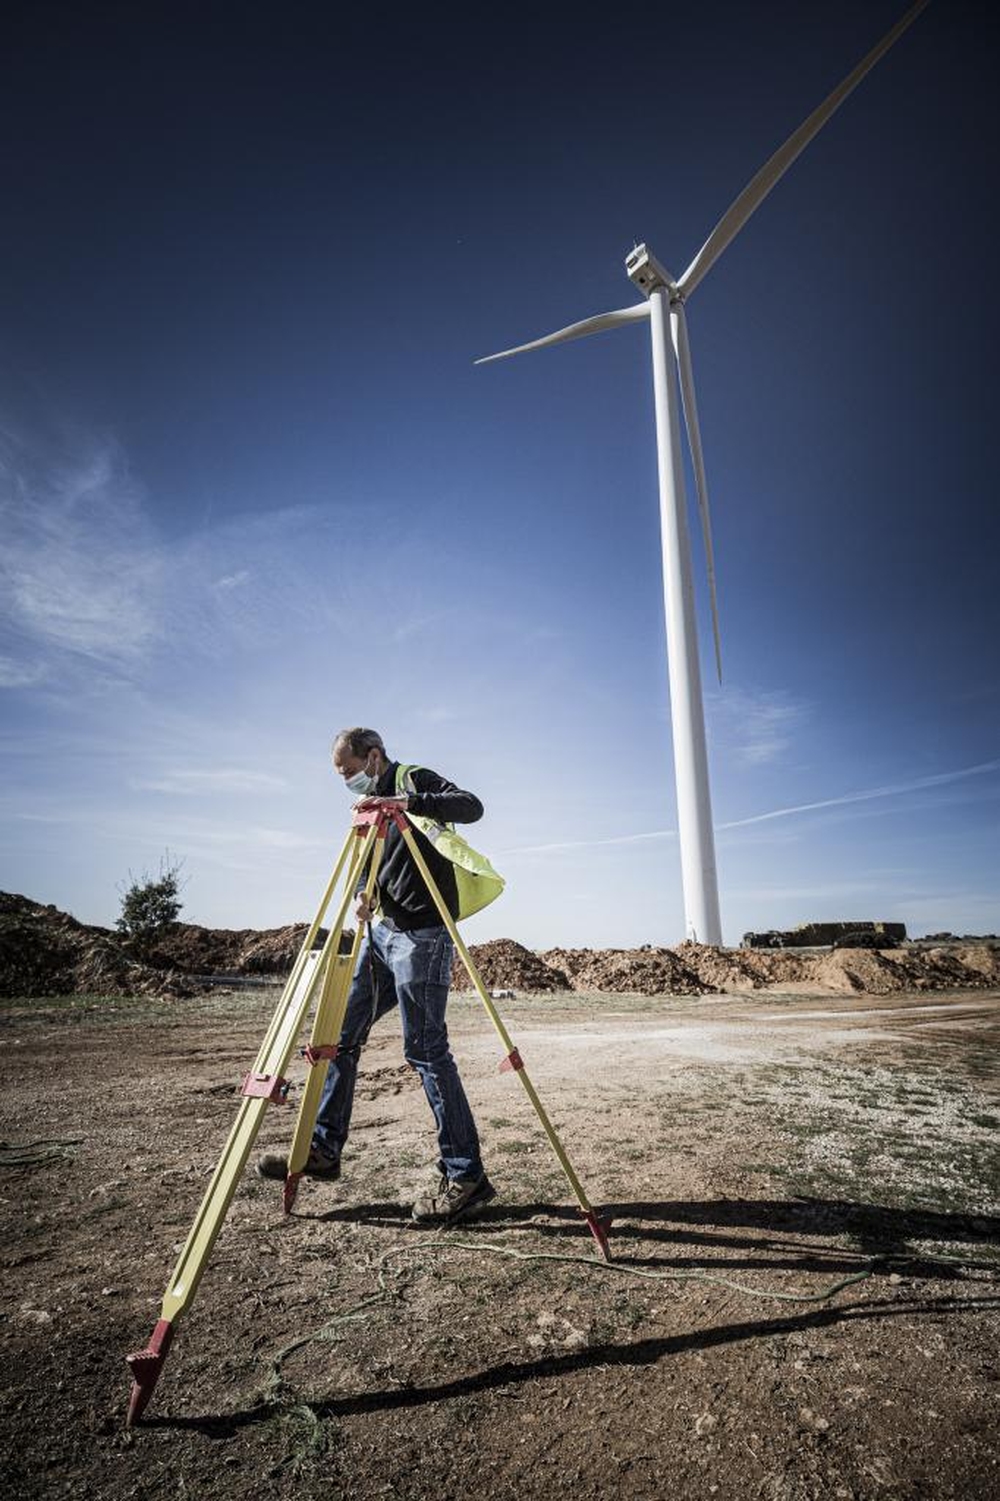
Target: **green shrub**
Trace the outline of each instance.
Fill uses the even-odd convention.
[[[128,880],[119,887],[121,894],[121,912],[116,922],[117,930],[139,949],[148,948],[160,933],[177,919],[182,907],[179,897],[182,862],[172,859],[168,850],[161,860],[158,878],[145,871],[139,879],[130,870]]]

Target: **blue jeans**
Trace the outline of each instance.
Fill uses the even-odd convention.
[[[360,1053],[376,1020],[397,1005],[401,1015],[404,1058],[418,1071],[436,1122],[441,1170],[449,1178],[479,1178],[483,1174],[477,1130],[449,1044],[445,1016],[454,944],[443,925],[403,933],[381,921],[370,925],[363,939],[349,995],[336,1059],[329,1066],[313,1135],[313,1145],[325,1155],[339,1159],[348,1135]]]

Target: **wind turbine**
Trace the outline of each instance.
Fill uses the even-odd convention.
[[[582,320],[535,340],[475,361],[482,364],[646,319],[651,330],[668,668],[686,937],[718,946],[722,940],[687,516],[683,461],[679,425],[678,376],[703,530],[717,667],[721,683],[721,657],[709,505],[684,310],[685,302],[776,183],[850,93],[924,9],[929,0],[919,0],[759,170],[721,218],[681,278],[673,278],[643,243],[626,256],[626,272],[648,301]]]

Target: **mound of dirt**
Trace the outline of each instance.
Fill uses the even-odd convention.
[[[686,941],[678,945],[676,952],[690,970],[711,989],[717,991],[737,991],[761,989],[778,981],[790,982],[801,978],[805,973],[805,961],[802,955],[762,950],[729,950],[719,947]]]
[[[604,950],[594,952],[587,963],[578,968],[573,981],[574,989],[602,991],[613,993],[696,995],[714,992],[718,987],[703,979],[685,961],[678,951],[667,948],[654,948],[635,950]]]
[[[829,951],[759,950],[726,950],[685,943],[676,950],[701,977],[728,991],[771,987],[831,993],[861,993],[879,995],[908,991],[987,988],[1000,982],[1000,949],[983,944],[956,948],[834,949]]]
[[[308,927],[307,923],[297,923],[274,929],[250,933],[246,942],[239,955],[237,969],[239,973],[248,975],[285,974],[290,972],[307,934]],[[341,952],[348,952],[353,934],[345,931],[341,940]],[[317,936],[317,944],[323,944],[328,932],[322,928]]]
[[[148,951],[150,962],[158,967],[177,968],[189,973],[237,972],[241,953],[252,940],[260,936],[251,930],[220,930],[206,928],[198,925],[176,922],[169,925],[157,938]]]
[[[29,997],[72,994],[139,994],[173,996],[192,994],[191,986],[174,970],[158,969],[132,956],[108,929],[85,925],[52,906],[43,906],[21,896],[0,892],[0,996]]]
[[[826,951],[727,949],[685,941],[673,949],[597,950],[556,948],[544,951],[539,957],[568,979],[573,991],[598,990],[647,994],[692,994],[777,989],[809,992],[886,994],[906,991],[988,988],[1000,983],[1000,947],[984,943],[948,948],[905,948],[886,950],[841,949]]]
[[[674,948],[646,946],[631,950],[550,949],[538,954],[508,938],[471,946],[471,954],[487,988],[546,994],[590,991],[652,995],[691,995],[771,989],[818,993],[883,995],[900,992],[990,988],[1000,984],[1000,945],[984,942],[928,947],[913,945],[883,951],[863,949],[805,950],[726,949],[684,941]],[[225,930],[174,922],[142,956],[113,930],[82,924],[68,914],[14,894],[0,893],[0,995],[28,997],[70,993],[186,995],[200,988],[206,976],[284,977],[289,973],[308,930],[304,922],[267,930]],[[465,967],[456,957],[453,981],[455,989],[472,989]],[[342,936],[341,952],[350,950],[351,932]]]
[[[541,954],[542,959],[565,973],[575,991],[604,989],[618,992],[692,994],[715,993],[733,990],[760,989],[777,979],[775,958],[797,959],[794,955],[777,955],[763,951],[730,950],[686,941],[672,949],[647,946],[631,950],[550,949]],[[784,967],[801,973],[801,965],[793,964]]]
[[[798,977],[805,988],[837,993],[858,993],[882,995],[905,991],[944,990],[991,987],[1000,979],[1000,950],[979,946],[975,948],[869,950],[836,949],[829,953],[804,956],[805,966]],[[782,967],[778,966],[778,982],[790,983]]]
[[[678,954],[670,949],[648,947],[636,950],[550,949],[537,955],[508,939],[470,947],[471,955],[488,987],[551,993],[597,991],[644,994],[702,994],[717,988],[694,973]],[[471,988],[464,966],[456,962],[454,984],[459,989]]]
[[[309,929],[307,923],[296,923],[269,930],[243,930],[209,929],[193,924],[173,923],[157,940],[148,953],[149,962],[157,966],[175,967],[189,974],[230,974],[242,976],[288,975]],[[349,951],[352,934],[346,931],[341,940],[341,952]],[[326,929],[321,929],[316,940],[319,945],[327,937]]]
[[[567,979],[572,988],[576,990],[576,977],[593,959],[595,951],[590,949],[572,949],[554,948],[540,952],[539,956],[546,965],[562,973]]]
[[[571,987],[566,975],[560,970],[551,966],[537,954],[510,939],[498,939],[483,944],[470,946],[470,955],[487,989],[507,988],[520,991],[543,992],[568,991]],[[456,955],[452,984],[456,990],[469,990],[474,987],[462,962]]]
[[[882,995],[905,989],[918,988],[915,977],[907,977],[904,965],[899,962],[895,952],[858,949],[836,949],[828,954],[811,956],[812,962],[809,968],[809,980],[826,991],[837,993],[856,992],[877,995]]]
[[[958,956],[963,967],[970,976],[979,976],[984,984],[991,986],[1000,981],[1000,947],[983,944],[976,944],[960,950]],[[932,951],[940,954],[942,950]]]

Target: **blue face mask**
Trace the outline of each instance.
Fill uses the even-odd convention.
[[[362,769],[345,780],[344,785],[351,794],[359,797],[369,795],[375,791],[378,779]]]

